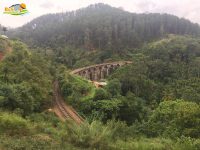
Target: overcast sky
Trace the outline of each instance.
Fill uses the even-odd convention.
[[[44,14],[51,13],[70,11],[78,9],[82,7],[85,7],[91,4],[98,3],[103,3],[108,4],[115,7],[122,7],[123,9],[131,12],[142,13],[150,12],[165,13],[171,14],[191,20],[192,22],[199,23],[200,25],[200,0],[0,0],[0,24],[11,27],[18,27],[30,21],[34,18],[35,18]],[[7,15],[3,14],[4,9],[5,7],[9,7],[14,4],[19,4],[21,3],[25,3],[30,13],[23,16],[15,16]]]

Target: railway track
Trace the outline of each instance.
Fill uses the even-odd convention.
[[[73,120],[74,121],[79,124],[80,124],[85,120],[74,110],[76,109],[72,109],[74,108],[70,106],[65,103],[60,91],[58,81],[55,81],[53,84],[54,88],[53,95],[54,96],[54,100],[55,112],[60,119],[64,121],[64,120],[69,119]]]
[[[55,106],[54,110],[58,117],[62,120],[71,119],[75,121],[75,122],[79,124],[83,122],[84,120],[72,107],[66,104],[61,94],[61,92],[59,86],[58,81],[55,81],[53,85],[54,87],[54,100]],[[79,74],[80,76],[80,72],[86,70],[84,71],[89,70],[91,71],[91,68],[93,68],[93,74],[98,73],[94,71],[94,68],[102,67],[105,66],[105,68],[108,68],[108,66],[113,67],[113,65],[121,66],[124,65],[132,63],[133,62],[127,61],[120,61],[118,62],[106,63],[94,65],[77,69],[71,72],[71,74]]]

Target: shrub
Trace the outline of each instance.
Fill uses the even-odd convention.
[[[63,136],[64,140],[66,139],[66,141],[78,147],[88,148],[105,149],[103,150],[109,149],[109,143],[113,141],[113,136],[116,130],[117,129],[113,127],[113,124],[110,124],[104,125],[100,122],[98,121],[94,121],[90,124],[87,122],[84,123],[80,125],[77,125],[71,122],[69,122],[65,125],[67,125],[67,135]]]
[[[180,137],[181,135],[193,137],[200,137],[200,106],[197,104],[193,102],[188,102],[180,100],[175,100],[177,101],[165,101],[161,103],[151,116],[147,124],[148,131],[150,136],[163,135],[173,137]]]
[[[29,122],[21,117],[16,115],[17,114],[1,113],[0,114],[0,133],[6,133],[10,135],[16,135],[18,134],[23,135],[29,133]]]
[[[109,96],[106,90],[102,88],[99,88],[95,90],[95,94],[93,100],[96,100],[94,101],[99,100],[108,99],[109,97]]]

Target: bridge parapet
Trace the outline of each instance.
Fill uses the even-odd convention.
[[[113,71],[119,67],[123,66],[124,65],[130,64],[133,62],[129,61],[120,61],[118,62],[105,63],[94,65],[92,65],[90,66],[77,69],[71,72],[71,74],[75,74],[83,77],[89,80],[96,81],[100,81],[98,80],[103,79],[113,72]]]

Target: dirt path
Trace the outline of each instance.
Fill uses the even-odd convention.
[[[54,111],[59,118],[63,121],[67,119],[69,119],[74,120],[77,124],[81,124],[84,120],[72,107],[73,106],[68,105],[65,103],[60,91],[58,81],[55,81],[53,84],[54,90],[53,92],[54,96]]]

